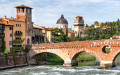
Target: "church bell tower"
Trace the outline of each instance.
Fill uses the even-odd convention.
[[[76,19],[74,21],[74,27],[75,37],[83,37],[84,33],[84,21],[82,16],[76,16]]]

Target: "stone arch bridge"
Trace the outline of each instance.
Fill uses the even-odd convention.
[[[55,54],[59,56],[64,60],[64,64],[62,65],[67,66],[71,66],[76,63],[75,59],[76,57],[79,53],[84,51],[92,53],[97,56],[100,61],[100,66],[103,67],[108,67],[106,66],[112,67],[114,65],[114,61],[116,57],[120,52],[120,40],[95,40],[91,41],[82,41],[72,42],[56,43],[46,44],[42,44],[32,45],[32,46],[29,52],[29,55],[32,61],[32,57],[38,54],[45,52],[47,52]],[[104,54],[103,47],[105,47],[106,46],[109,46],[111,49],[110,53],[106,54],[105,52]]]

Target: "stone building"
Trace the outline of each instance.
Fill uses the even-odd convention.
[[[17,26],[19,24],[20,25],[19,23],[17,24],[18,21],[16,21],[16,25],[17,23],[16,27],[16,28],[20,28],[18,30],[21,29],[24,35],[25,35],[24,39],[25,37],[25,45],[31,45],[32,43],[32,31],[33,27],[32,16],[32,8],[24,5],[20,5],[22,6],[16,6],[16,13],[17,11],[16,19],[18,20],[22,20],[23,21],[24,19],[24,23],[25,25],[24,26],[26,27],[22,27],[23,26],[21,23],[21,27],[21,28],[20,27],[20,26]],[[24,30],[22,30],[22,28],[24,28]],[[15,30],[15,32],[16,32],[16,31]]]
[[[13,25],[7,21],[5,20],[3,19],[5,18],[0,18],[0,52],[3,51],[4,51],[4,47],[3,47],[5,44],[5,48],[9,51],[11,51],[13,46],[13,42],[12,44],[13,38]]]
[[[42,32],[44,28],[40,26],[34,25],[33,24],[33,28],[32,41],[33,44],[39,43],[38,44],[45,42],[44,41],[43,33]]]
[[[0,52],[2,52],[3,48],[4,37],[3,33],[4,35],[4,23],[1,23],[0,21]]]
[[[68,22],[64,17],[64,15],[60,15],[62,16],[57,20],[56,27],[59,28],[65,29],[68,28]]]
[[[78,16],[74,17],[76,18],[74,21],[74,27],[75,37],[84,37],[84,21],[82,16]]]
[[[51,30],[54,28],[46,28],[47,32],[46,42],[49,43],[55,42],[54,41],[54,39],[52,35]]]
[[[52,43],[54,40],[53,35],[52,37],[51,30],[54,28],[48,28],[40,26],[34,25],[33,26],[33,32],[32,39],[32,43],[35,44],[48,43]]]
[[[68,37],[73,38],[75,38],[75,35],[74,30],[70,29],[68,29]],[[64,34],[66,34],[66,29],[63,30]]]
[[[42,32],[43,38],[44,39],[43,42],[46,43],[47,41],[46,42],[47,34],[47,29],[45,27],[41,27],[43,28]]]
[[[103,26],[102,29],[111,29],[111,26],[110,28],[107,24],[106,26]]]
[[[13,26],[13,49],[18,50],[22,50],[27,46],[32,44],[32,31],[33,27],[32,16],[32,8],[24,5],[19,5],[21,6],[16,6],[16,18],[10,17],[12,18],[6,18],[6,17],[5,15],[4,20],[12,24]]]
[[[102,27],[101,26],[101,24],[97,24],[93,27],[96,28]]]

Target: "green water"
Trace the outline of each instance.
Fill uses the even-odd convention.
[[[90,66],[99,65],[99,61],[95,60],[98,58],[94,57],[96,56],[90,53],[84,52],[83,52],[81,53],[80,53],[76,59],[77,63],[78,61],[78,66]]]
[[[88,61],[84,62],[80,62],[79,61],[78,66],[90,66],[99,65],[99,62],[93,61]]]

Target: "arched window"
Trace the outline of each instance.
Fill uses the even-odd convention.
[[[22,8],[22,12],[24,13],[24,8]]]
[[[18,8],[18,12],[20,13],[20,8]]]

